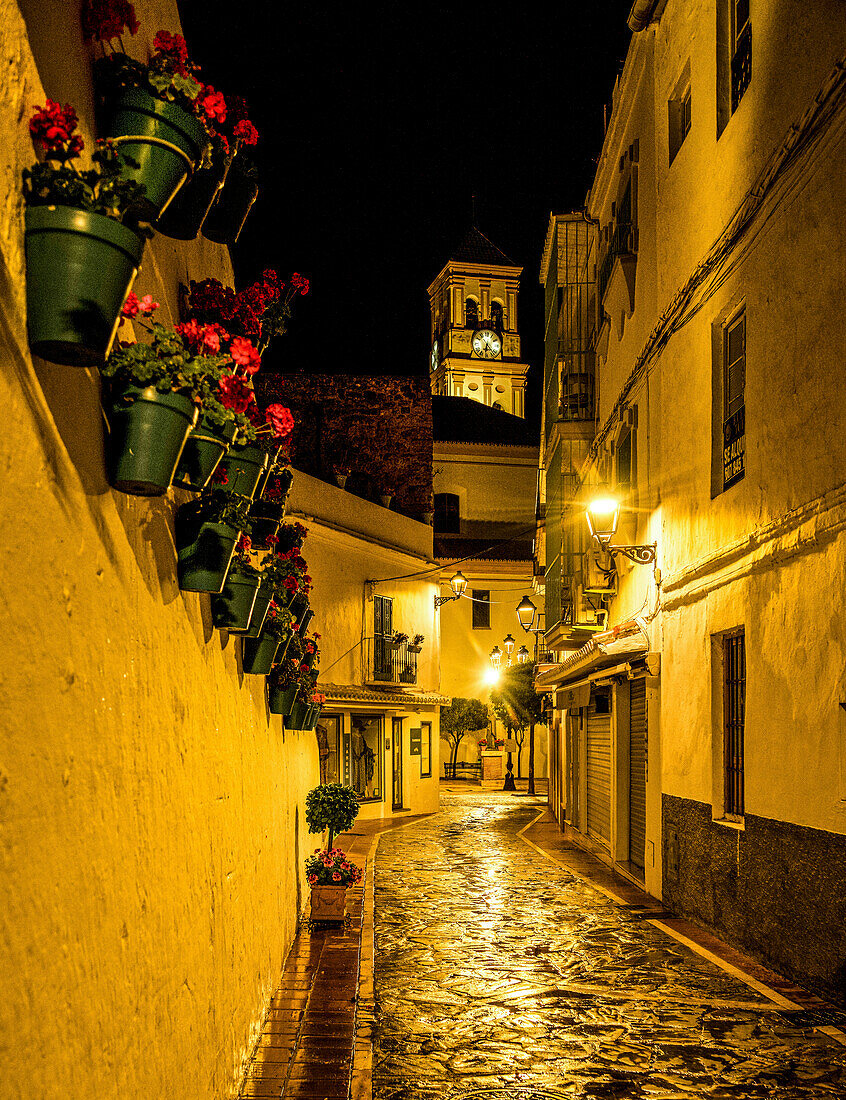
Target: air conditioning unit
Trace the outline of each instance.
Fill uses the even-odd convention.
[[[585,594],[602,598],[616,596],[617,588],[617,572],[609,555],[598,549],[591,548],[584,554],[583,577],[583,590]]]

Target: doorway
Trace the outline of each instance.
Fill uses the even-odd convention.
[[[403,734],[402,725],[403,719],[394,717],[392,721],[392,745],[393,777],[392,810],[399,810],[403,809],[403,782],[402,765],[403,755],[402,748]]]

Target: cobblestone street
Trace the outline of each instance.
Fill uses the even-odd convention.
[[[546,859],[516,834],[542,813],[541,799],[516,798],[476,789],[442,793],[442,813],[382,836],[376,862],[375,925],[376,942],[373,1095],[378,1100],[441,1100],[490,1089],[502,1097],[528,1097],[530,1088],[555,1096],[668,1100],[692,1097],[797,1100],[846,1096],[846,1046],[809,1026],[806,1018],[645,922],[639,907],[613,901],[595,886]]]

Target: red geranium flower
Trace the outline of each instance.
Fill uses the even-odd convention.
[[[63,108],[59,103],[48,98],[44,108],[36,107],[29,123],[29,128],[34,140],[43,144],[46,152],[64,152],[69,157],[77,157],[84,147],[83,138],[75,133],[78,123],[78,118],[72,106],[67,103]]]
[[[307,295],[309,292],[310,284],[309,279],[295,272],[291,277],[291,283],[293,287],[299,291],[301,295]]]
[[[245,373],[251,375],[256,373],[261,365],[261,357],[251,341],[240,337],[235,337],[232,341],[229,351],[233,361],[244,369]]]
[[[166,31],[160,30],[155,36],[153,44],[154,50],[162,57],[167,59],[178,74],[185,76],[189,75],[190,66],[188,60],[188,50],[184,37],[178,34],[173,35]]]
[[[202,330],[195,319],[192,319],[187,322],[176,325],[175,330],[190,346],[198,346],[202,340]]]
[[[229,374],[222,377],[218,385],[218,390],[221,403],[224,407],[238,413],[245,413],[254,399],[254,394],[244,379],[239,376]]]
[[[275,438],[279,439],[283,439],[291,434],[294,426],[294,419],[289,409],[277,403],[268,406],[266,410],[266,415],[267,421]]]
[[[221,123],[226,121],[227,108],[224,96],[210,85],[203,85],[195,103],[197,113],[204,113],[209,121]]]
[[[130,34],[135,35],[140,26],[135,14],[134,5],[126,0],[85,0],[81,13],[83,36],[85,40],[110,41],[122,35],[124,29],[128,29]]]
[[[249,119],[243,119],[234,126],[233,131],[234,137],[239,140],[242,145],[248,146],[252,146],[256,145],[259,137],[258,132],[255,127]]]
[[[248,553],[252,547],[252,541],[249,536],[245,534],[241,534],[236,545],[236,553]]]

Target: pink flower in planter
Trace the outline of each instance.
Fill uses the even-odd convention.
[[[332,877],[334,882],[340,882],[342,877],[340,873],[337,871],[335,871]]]
[[[319,877],[315,874],[309,874],[308,877],[308,881],[310,885],[316,885]]]

